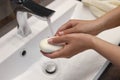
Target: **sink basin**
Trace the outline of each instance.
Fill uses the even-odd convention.
[[[62,58],[54,59],[50,59],[42,55],[39,50],[39,41],[44,38],[49,37],[50,35],[49,29],[47,23],[44,21],[42,21],[33,16],[28,20],[28,21],[32,30],[32,34],[24,38],[20,37],[17,33],[16,35],[17,30],[15,29],[14,29],[7,34],[1,38],[0,43],[0,75],[0,80],[97,80],[108,64],[110,62],[93,50],[88,50],[81,53],[69,59]],[[55,33],[56,31],[59,27],[70,19],[84,19],[84,20],[96,19],[86,7],[84,7],[82,3],[75,0],[67,0],[62,3],[58,7],[54,8],[56,11],[56,13],[51,17],[52,27]],[[120,34],[119,28],[114,28],[116,29],[106,31],[98,35],[98,37],[115,44],[118,44],[120,39],[116,36],[113,35],[117,34],[115,35]],[[53,63],[56,65],[56,69],[55,73],[50,74],[45,71],[45,65],[49,64],[47,63]],[[110,35],[112,36],[107,36]]]

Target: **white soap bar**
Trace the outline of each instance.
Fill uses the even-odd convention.
[[[51,38],[46,38],[40,41],[40,47],[41,51],[45,52],[46,53],[51,53],[60,49],[64,47],[60,45],[53,45],[48,43],[48,39],[49,39]]]

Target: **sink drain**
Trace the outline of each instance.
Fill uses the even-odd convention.
[[[52,74],[56,72],[57,70],[57,65],[53,62],[49,62],[45,63],[44,67],[44,71],[48,74]]]
[[[26,56],[27,52],[26,50],[23,50],[21,54],[23,57]]]
[[[25,57],[27,55],[27,51],[24,49],[23,48],[20,52],[20,56],[23,57]]]

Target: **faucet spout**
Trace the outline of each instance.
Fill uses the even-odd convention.
[[[27,13],[28,12],[24,12],[18,11],[17,14],[16,19],[17,17],[18,27],[17,26],[18,30],[17,33],[23,37],[25,37],[32,33],[32,32],[27,21],[27,16],[28,18]]]
[[[29,26],[27,21],[27,17],[28,15],[26,14],[30,13],[33,14],[40,19],[44,20],[48,20],[48,18],[50,18],[53,14],[55,11],[42,6],[38,4],[32,0],[11,0],[12,4],[13,5],[15,5],[12,7],[15,7],[16,13],[17,16],[16,16],[18,24],[18,34],[19,34],[24,37],[29,35],[31,32],[31,30]]]

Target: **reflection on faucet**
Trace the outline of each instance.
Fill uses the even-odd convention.
[[[18,34],[19,34],[23,37],[28,36],[31,32],[31,30],[29,26],[27,21],[28,13],[31,13],[43,20],[47,20],[48,18],[52,16],[55,11],[52,10],[44,7],[36,3],[32,0],[11,0],[12,6],[15,7],[17,17],[16,15],[18,23]]]

